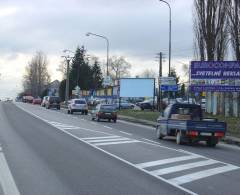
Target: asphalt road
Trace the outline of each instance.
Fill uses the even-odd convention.
[[[214,148],[208,148],[203,144],[178,146],[171,140],[160,141],[156,139],[154,129],[120,121],[116,123],[100,122],[92,122],[90,116],[74,115],[67,115],[65,111],[47,110],[38,106],[20,103],[13,104],[9,103],[0,103],[0,143],[10,171],[16,186],[20,194],[44,194],[48,195],[59,194],[69,195],[74,194],[105,194],[189,194],[240,194],[240,152],[239,148],[221,144]],[[0,175],[0,180],[3,190],[7,188],[4,176]]]

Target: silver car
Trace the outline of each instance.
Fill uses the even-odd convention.
[[[73,114],[75,112],[81,112],[83,114],[87,115],[88,113],[88,108],[87,101],[84,99],[72,99],[68,105],[68,114]]]

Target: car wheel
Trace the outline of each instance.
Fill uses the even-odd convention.
[[[97,117],[97,122],[100,122],[100,119],[101,118]]]
[[[181,131],[178,131],[176,137],[176,142],[179,146],[180,145],[182,144],[182,138]]]
[[[68,110],[68,114],[70,114],[70,110]]]
[[[92,121],[94,121],[96,119],[92,117]]]
[[[114,119],[114,123],[116,123],[117,119]]]
[[[73,114],[73,112],[74,111],[70,110],[70,114]]]
[[[85,115],[88,115],[88,111],[85,111]]]
[[[159,126],[156,128],[156,137],[159,139],[163,139],[164,137],[161,132],[161,130]]]
[[[207,143],[207,146],[211,147],[215,147],[217,145],[218,141],[218,140],[213,138],[209,138],[206,143]]]

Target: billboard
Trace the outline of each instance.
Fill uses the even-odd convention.
[[[240,92],[240,61],[192,61],[191,64],[191,87],[190,85],[191,90],[197,92],[206,91],[227,92]]]
[[[120,80],[120,97],[152,97],[154,96],[155,80],[154,78],[123,78],[121,79]]]

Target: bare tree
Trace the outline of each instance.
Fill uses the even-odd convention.
[[[194,21],[195,43],[196,54],[197,59],[204,60],[224,60],[226,54],[228,42],[228,13],[227,11],[229,7],[229,0],[194,0]],[[225,112],[224,107],[220,106],[218,107],[218,111],[215,110],[213,111],[211,106],[212,102],[211,103],[212,98],[210,97],[213,95],[210,91],[207,95],[207,111],[216,113],[217,112],[221,113],[221,114]],[[214,92],[214,96],[220,99],[220,105],[224,104],[224,95],[222,92],[220,95]]]
[[[63,79],[67,78],[66,77],[67,68],[66,61],[64,60],[62,61],[61,61],[58,67],[57,72],[58,70],[61,74]]]
[[[152,69],[145,69],[145,71],[144,69],[140,75],[141,78],[157,78],[157,72]]]
[[[114,56],[109,59],[110,70],[110,74],[111,74],[113,79],[116,80],[122,77],[125,77],[130,75],[129,69],[130,70],[131,68],[131,64],[128,62],[127,62],[125,58],[121,56],[120,57]]]
[[[201,60],[223,60],[226,55],[227,45],[228,41],[227,33],[228,21],[228,17],[227,12],[229,4],[228,0],[194,0],[194,21],[195,43],[195,47],[197,55]]]
[[[229,0],[229,10],[228,15],[229,13],[230,33],[232,46],[234,51],[236,60],[240,60],[240,4],[239,0]]]
[[[41,52],[37,52],[36,54],[31,60],[26,68],[26,74],[24,75],[23,82],[24,90],[27,91],[31,92],[31,94],[35,97],[40,96],[44,89],[49,85],[50,81],[50,76],[48,72],[47,67],[48,64],[46,55],[45,55]]]

